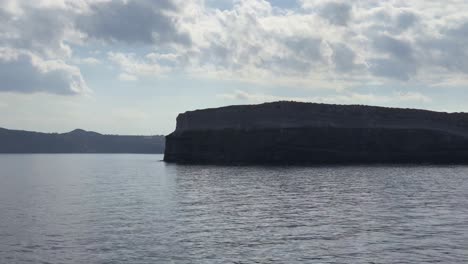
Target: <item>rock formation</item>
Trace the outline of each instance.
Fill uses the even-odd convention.
[[[244,164],[323,164],[362,163],[468,163],[468,113],[445,113],[422,110],[389,108],[357,105],[336,105],[290,102],[276,102],[257,105],[231,106],[213,109],[199,110],[183,113],[178,116],[176,130],[166,138],[165,161],[183,163]]]

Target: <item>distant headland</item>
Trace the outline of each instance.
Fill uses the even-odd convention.
[[[164,136],[129,136],[105,135],[94,132],[77,129],[67,133],[57,134],[59,133],[45,133],[5,129],[0,127],[0,153],[141,153],[145,154],[164,153]]]
[[[459,163],[468,163],[468,113],[446,113],[423,110],[391,108],[356,105],[338,105],[290,102],[264,103],[266,104],[232,106],[186,112],[178,116],[176,130],[166,137],[165,161],[178,163],[223,164],[335,164],[358,163],[364,164],[373,163],[432,163],[436,164]]]

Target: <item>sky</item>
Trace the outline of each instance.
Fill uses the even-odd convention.
[[[358,0],[354,1],[316,0],[31,0],[0,0],[0,127],[47,132],[66,132],[78,128],[109,134],[151,135],[171,133],[174,129],[177,114],[191,110],[237,104],[253,104],[282,100],[343,104],[357,104],[426,109],[451,112],[468,112],[468,0]]]

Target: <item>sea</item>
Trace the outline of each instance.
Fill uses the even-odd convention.
[[[0,263],[186,263],[446,263],[468,263],[468,166],[397,165],[296,167],[292,166],[200,166],[167,164],[162,161],[163,155],[103,154],[62,154],[10,155],[0,155]]]

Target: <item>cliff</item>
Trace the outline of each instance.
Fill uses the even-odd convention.
[[[70,132],[61,134],[55,133],[44,133],[16,130],[12,130],[0,128],[0,153],[164,153],[164,136],[128,136],[104,135],[94,132],[77,129]]]
[[[291,102],[276,102],[256,105],[232,106],[187,112],[178,116],[176,130],[166,138],[165,161],[182,163],[265,164],[382,163],[464,163],[468,161],[468,113],[445,113],[422,110],[350,105],[335,105]]]

